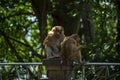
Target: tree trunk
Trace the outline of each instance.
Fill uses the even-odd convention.
[[[53,20],[53,24],[56,25],[60,25],[64,27],[65,33],[66,36],[70,35],[74,33],[78,33],[76,32],[77,30],[76,31],[77,28],[77,23],[79,19],[78,20],[78,16],[74,17],[71,15],[66,14],[68,13],[68,10],[66,6],[70,4],[70,3],[74,3],[74,0],[60,0],[59,4],[55,6],[55,8],[52,14],[54,22]]]
[[[71,1],[71,3],[75,1],[72,0],[61,0],[59,4],[59,6],[58,4],[55,8],[55,11],[53,13],[54,25],[60,25],[64,27],[65,31],[65,35],[70,35],[74,33],[79,33],[80,36],[81,34],[84,35],[86,42],[91,42],[91,40],[93,41],[95,36],[95,32],[91,16],[91,5],[87,2],[80,2],[78,10],[79,10],[79,14],[78,14],[74,17],[72,16],[71,18],[70,16],[65,13],[67,13],[66,10],[66,5],[68,5]]]
[[[45,32],[42,31],[45,31],[45,27],[47,26],[47,18],[48,6],[50,10],[51,7],[49,7],[50,3],[49,0],[31,0],[32,6],[33,9],[38,20],[39,29],[40,33],[40,39],[43,43],[43,41],[45,37]]]
[[[82,20],[83,30],[83,34],[85,38],[85,41],[88,43],[93,41],[95,37],[95,32],[93,22],[91,16],[91,5],[88,3],[84,2],[83,4],[82,11]]]
[[[38,20],[39,32],[40,32],[39,35],[41,35],[37,37],[40,39],[41,43],[44,43],[43,42],[45,38],[46,34],[46,32],[47,32],[45,28],[47,27],[47,13],[50,8],[51,10],[50,1],[48,0],[31,0],[32,6],[33,9]],[[42,44],[41,45],[42,48],[41,55],[44,55],[43,48],[43,44]],[[48,9],[48,7],[49,7],[49,8]]]
[[[114,3],[116,4],[117,14],[118,18],[117,25],[117,32],[116,43],[117,43],[116,47],[116,51],[118,54],[120,58],[120,1],[118,0]]]

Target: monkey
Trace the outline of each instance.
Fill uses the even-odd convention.
[[[80,38],[78,34],[72,34],[70,37],[74,39],[75,41],[76,39],[77,46],[81,45],[79,44],[80,40]]]
[[[48,32],[47,36],[43,42],[44,47],[45,45],[45,50],[47,57],[47,59],[58,57],[60,57],[60,44],[64,38],[65,37],[64,32],[64,28],[61,26],[55,26]]]
[[[82,46],[80,44],[80,38],[78,34],[72,34],[71,37],[75,39],[77,43],[77,47],[78,45],[80,47],[78,53],[76,54],[76,58],[79,63],[83,64],[81,51]]]
[[[61,43],[61,56],[63,59],[68,61],[72,60],[79,61],[77,62],[82,63],[81,49],[81,47],[79,43],[80,39],[79,35],[77,34],[73,34],[70,36],[65,37],[63,41]]]

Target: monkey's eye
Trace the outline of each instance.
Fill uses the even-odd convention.
[[[61,34],[61,31],[58,32]]]
[[[52,31],[56,31],[54,28]]]
[[[60,33],[64,30],[60,29],[56,31],[60,32],[58,33]]]

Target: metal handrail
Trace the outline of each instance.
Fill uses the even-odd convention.
[[[33,62],[29,63],[31,62],[27,63],[21,62],[18,62],[14,63],[0,63],[0,66],[11,65],[43,65],[43,63],[41,62]]]
[[[115,65],[120,66],[120,63],[115,63],[101,62],[85,62],[87,63],[83,63],[83,65],[87,66],[92,65],[106,66],[110,66],[111,65],[115,66],[117,66]],[[28,63],[20,62],[17,62],[13,63],[0,63],[0,66],[11,65],[43,65],[43,63],[41,62],[26,62]],[[78,64],[74,63],[77,65],[82,65],[80,64]]]
[[[86,62],[81,64],[77,63],[72,63],[76,66],[82,66],[82,80],[85,80],[86,76],[85,75],[85,67],[88,66],[120,66],[120,63],[116,63],[106,62]],[[33,65],[38,66],[44,66],[46,65],[42,63],[44,62],[25,62],[27,63],[23,62],[13,62],[15,63],[11,62],[13,63],[0,63],[1,68],[3,66],[35,66]],[[48,80],[48,78],[42,78],[44,79],[40,78],[40,76],[37,77],[41,80]],[[18,80],[20,77],[18,72],[18,74]],[[41,75],[39,72],[38,73]],[[62,64],[61,62],[60,64]],[[51,66],[52,66],[52,65],[51,64]]]
[[[95,65],[104,66],[108,66],[112,65],[115,66],[115,65],[119,66],[120,64],[120,63],[114,63],[102,62],[88,62],[83,65]]]

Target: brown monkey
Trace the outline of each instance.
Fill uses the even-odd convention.
[[[52,31],[49,31],[47,36],[44,41],[43,44],[45,46],[45,50],[48,60],[49,58],[60,57],[60,44],[63,39],[64,39],[65,35],[64,36],[64,31],[63,27],[59,26],[55,26],[50,30]]]
[[[77,46],[80,46],[80,43],[79,45],[80,41],[80,38],[78,34],[72,34],[70,37],[76,40]]]
[[[61,43],[61,57],[66,60],[76,60],[81,63],[82,62],[81,57],[81,53],[79,41],[80,39],[79,35],[75,34],[72,35],[64,38],[64,39]]]

